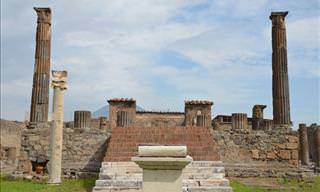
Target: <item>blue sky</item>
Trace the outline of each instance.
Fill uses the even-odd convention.
[[[287,30],[291,109],[292,119],[296,127],[299,122],[320,123],[320,71],[319,67],[320,23],[319,2],[315,0],[303,1],[293,0],[289,1],[263,0],[256,1],[242,0],[209,1],[201,0],[134,0],[130,1],[116,0],[83,0],[31,1],[11,0],[1,2],[1,118],[23,120],[30,106],[35,44],[36,15],[33,6],[48,6],[52,8],[53,15],[52,34],[52,69],[64,69],[69,71],[69,87],[65,96],[65,110],[67,119],[72,117],[72,111],[79,109],[95,110],[106,104],[107,98],[120,97],[132,97],[136,99],[139,106],[149,110],[184,111],[184,99],[209,99],[214,102],[213,115],[237,112],[247,112],[251,117],[251,109],[254,104],[264,104],[268,106],[265,112],[266,118],[272,118],[271,65],[271,23],[269,19],[270,12],[286,10],[290,12],[286,18]]]

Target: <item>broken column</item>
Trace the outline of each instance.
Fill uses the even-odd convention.
[[[30,117],[30,122],[36,123],[39,122],[48,122],[48,114],[49,92],[50,66],[51,37],[51,8],[34,8],[37,14],[37,24],[36,41],[35,60],[33,80]]]
[[[240,130],[245,131],[243,130],[248,130],[248,123],[247,114],[245,113],[233,113],[232,116],[232,129],[235,130]]]
[[[131,159],[140,166],[143,170],[143,192],[182,192],[182,171],[188,164],[192,162],[192,158],[189,156],[187,156],[187,146],[139,146],[138,151],[138,156]]]
[[[61,184],[61,173],[62,151],[63,128],[63,104],[64,106],[63,100],[64,92],[67,88],[67,71],[52,71],[52,86],[54,90],[53,97],[53,116],[50,133],[50,149],[49,172],[49,177],[48,184]]]
[[[307,129],[306,124],[299,124],[299,145],[300,143],[299,150],[299,154],[302,166],[303,165],[308,165],[309,161],[309,153],[308,140]]]
[[[91,116],[91,112],[89,111],[75,111],[74,114],[74,128],[90,128]]]
[[[264,118],[263,111],[266,107],[266,105],[254,105],[253,109],[252,110],[252,129],[255,130],[261,130],[263,127],[263,125],[264,121],[263,123]]]
[[[285,24],[285,18],[288,12],[271,12],[270,18],[272,21],[272,75],[273,73],[272,80],[273,108],[273,118],[275,127],[279,127],[279,125],[291,125],[290,112],[289,89],[288,74],[287,51],[286,29]]]
[[[320,172],[320,127],[316,127],[314,133],[314,140],[315,156],[315,165],[317,168],[317,172]]]

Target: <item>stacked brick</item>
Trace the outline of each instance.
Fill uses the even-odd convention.
[[[210,132],[210,129],[206,127],[173,127],[169,128],[165,127],[151,127],[147,129],[140,127],[127,127],[125,128],[117,127],[113,129],[113,133],[109,144],[106,152],[105,161],[130,161],[133,156],[137,155],[137,149],[140,144],[150,144],[173,145],[186,145],[188,149],[188,155],[192,156],[194,161],[215,161],[219,159],[217,149],[213,137]]]

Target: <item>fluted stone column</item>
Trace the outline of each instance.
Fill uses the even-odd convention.
[[[245,113],[233,113],[232,116],[232,129],[235,130],[248,130],[248,125],[247,114]]]
[[[287,49],[286,31],[285,22],[285,18],[288,12],[271,12],[270,18],[272,21],[272,75],[273,73],[272,81],[273,103],[273,118],[275,126],[280,125],[291,125],[290,112],[289,89],[288,74]]]
[[[88,128],[90,127],[91,117],[91,112],[89,111],[75,111],[74,114],[74,127],[77,128]]]
[[[263,126],[263,117],[264,119],[263,111],[266,107],[266,105],[254,105],[253,109],[252,110],[252,129],[255,130],[261,130]]]
[[[318,169],[318,172],[320,172],[320,129],[318,126],[316,129],[315,127],[314,135],[314,139],[315,155],[315,164]]]
[[[49,172],[49,177],[48,184],[61,184],[61,172],[62,150],[63,128],[63,107],[64,103],[63,100],[64,92],[67,88],[67,71],[52,71],[53,80],[52,81],[52,86],[54,90],[53,101],[53,117],[50,134],[50,149]]]
[[[299,124],[299,144],[300,142],[299,150],[299,154],[301,162],[301,164],[306,165],[308,165],[309,161],[309,153],[308,140],[307,129],[306,124]]]
[[[47,122],[48,120],[49,89],[50,69],[50,62],[51,40],[51,12],[50,8],[34,8],[38,16],[37,21],[36,43],[35,60],[33,80],[32,94],[31,103],[30,122]]]

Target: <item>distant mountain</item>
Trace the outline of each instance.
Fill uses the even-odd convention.
[[[102,116],[107,117],[109,117],[109,105],[106,105],[102,107],[92,113],[92,117],[94,118],[98,118]],[[144,111],[144,109],[139,106],[137,106],[136,109],[138,111]]]

